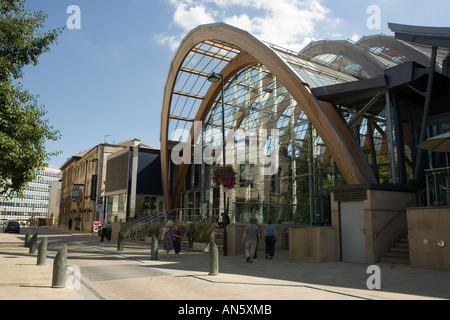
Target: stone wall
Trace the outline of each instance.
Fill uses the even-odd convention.
[[[450,208],[408,208],[407,213],[409,237],[410,255],[411,267],[437,270],[450,271]],[[441,248],[437,243],[444,240],[445,246]]]

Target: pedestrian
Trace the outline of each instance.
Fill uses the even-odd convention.
[[[268,223],[268,224],[265,229],[265,241],[266,245],[265,254],[266,259],[273,259],[274,255],[275,243],[277,240],[277,236],[276,229],[272,224],[272,222],[269,218]]]
[[[104,218],[102,226],[102,233],[100,242],[102,242],[104,241],[104,237],[106,237],[109,243],[110,239],[108,233],[109,224],[108,223],[106,219],[107,218]]]
[[[181,251],[181,231],[178,226],[175,223],[173,232],[174,234],[174,247],[176,256],[178,256]]]
[[[221,213],[222,221],[218,223],[218,224],[220,228],[226,228],[226,226],[230,224],[230,220],[229,215],[224,214],[226,213]]]
[[[72,224],[73,222],[71,218],[70,218],[68,222],[68,229],[71,230],[72,228]]]
[[[258,258],[257,257],[257,253],[260,240],[259,238],[256,245],[255,252],[253,258],[254,259]],[[258,225],[258,221],[257,218],[254,218],[254,224],[258,227],[259,231],[259,234],[261,234],[261,228],[259,224]]]
[[[166,252],[166,256],[167,258],[169,257],[169,253],[173,248],[174,250],[174,240],[173,223],[172,221],[168,221],[166,225],[163,229],[163,236],[164,244],[164,248]]]
[[[245,230],[242,239],[245,245],[246,261],[246,262],[251,263],[253,262],[253,258],[258,240],[260,239],[260,234],[258,226],[255,223],[255,218],[251,218],[250,221]]]

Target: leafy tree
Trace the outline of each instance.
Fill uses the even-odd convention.
[[[58,153],[47,153],[44,145],[47,140],[59,140],[59,132],[53,129],[45,118],[46,112],[43,106],[38,105],[37,97],[25,90],[18,80],[23,77],[23,68],[28,65],[38,65],[38,56],[50,50],[50,45],[56,41],[62,29],[56,29],[48,31],[42,31],[46,17],[41,11],[33,12],[25,6],[26,0],[0,0],[0,194],[22,194],[24,187],[35,178],[35,170],[42,169],[47,166],[45,162]]]

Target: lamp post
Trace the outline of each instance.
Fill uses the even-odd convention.
[[[223,165],[224,169],[226,166],[226,149],[225,126],[225,121],[224,98],[224,92],[225,94],[224,86],[225,86],[223,74],[219,74],[214,72],[208,77],[208,81],[213,83],[217,83],[221,81],[222,85],[222,96],[221,100],[222,110],[221,109],[222,115],[222,139],[223,137],[222,143]],[[228,211],[226,197],[226,193],[224,190],[223,194],[224,200],[223,199],[224,205],[224,215],[223,219],[224,219],[223,223],[224,227],[223,240],[223,256],[227,256],[227,231]]]

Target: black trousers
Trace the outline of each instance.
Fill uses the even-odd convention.
[[[109,241],[111,240],[109,239],[107,234],[108,230],[108,228],[103,228],[102,231],[101,241],[103,242],[105,236],[108,240]]]
[[[265,254],[267,254],[271,257],[275,256],[274,255],[275,243],[275,237],[273,236],[266,236],[265,239],[266,247]]]

